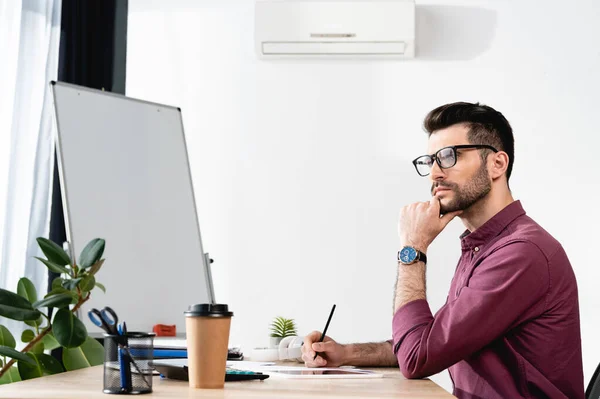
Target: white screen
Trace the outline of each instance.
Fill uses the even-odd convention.
[[[202,246],[189,167],[181,113],[178,108],[132,99],[127,97],[58,82],[53,87],[58,137],[59,164],[68,240],[73,244],[77,257],[87,242],[96,237],[106,239],[105,262],[96,277],[108,289],[105,295],[97,288],[84,308],[82,319],[90,332],[100,332],[88,319],[86,310],[110,305],[127,325],[129,331],[151,331],[153,324],[175,324],[179,333],[185,330],[184,312],[189,304],[207,302],[209,298]]]

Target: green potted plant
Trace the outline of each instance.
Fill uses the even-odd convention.
[[[276,317],[273,321],[270,326],[270,347],[277,347],[282,339],[289,336],[296,336],[297,332],[295,323],[293,319],[288,319],[281,317]]]
[[[45,238],[39,237],[37,242],[46,258],[38,258],[49,270],[61,274],[52,283],[52,290],[39,300],[34,284],[28,279],[24,277],[19,280],[16,293],[0,288],[0,316],[26,323],[30,328],[25,329],[20,337],[22,342],[28,344],[20,351],[16,350],[16,340],[5,326],[0,325],[0,384],[4,384],[86,367],[103,363],[104,350],[100,343],[88,336],[86,328],[76,315],[76,311],[89,299],[92,291],[96,287],[105,292],[105,287],[96,281],[95,277],[105,261],[102,257],[105,246],[105,240],[97,238],[89,242],[82,251],[78,262],[71,258],[60,246]],[[43,352],[63,347],[62,362]],[[53,317],[49,317],[48,308],[54,308]]]

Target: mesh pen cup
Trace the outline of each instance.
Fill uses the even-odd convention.
[[[140,394],[152,392],[152,379],[153,369],[152,365],[153,357],[153,347],[154,333],[129,332],[123,335],[104,334],[104,379],[103,392],[109,394]]]

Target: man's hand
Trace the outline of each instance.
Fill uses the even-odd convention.
[[[338,367],[344,364],[346,353],[345,346],[338,343],[326,335],[323,342],[318,342],[321,336],[321,332],[317,331],[313,331],[303,339],[302,358],[304,360],[307,367]],[[317,351],[319,352],[317,357],[313,360]]]
[[[421,251],[425,252],[432,242],[454,217],[462,213],[462,211],[457,211],[445,214],[440,218],[440,207],[439,198],[434,196],[429,202],[419,202],[408,205],[402,208],[400,212],[398,228],[401,246],[409,245],[414,247]]]

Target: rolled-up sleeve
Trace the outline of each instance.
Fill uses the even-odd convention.
[[[496,249],[476,266],[467,284],[462,286],[457,297],[449,301],[433,316],[426,300],[418,300],[410,302],[398,309],[393,318],[393,346],[403,375],[408,378],[422,378],[440,372],[481,349],[521,322],[542,313],[545,308],[545,300],[549,287],[548,261],[536,245],[527,241],[512,241]]]

